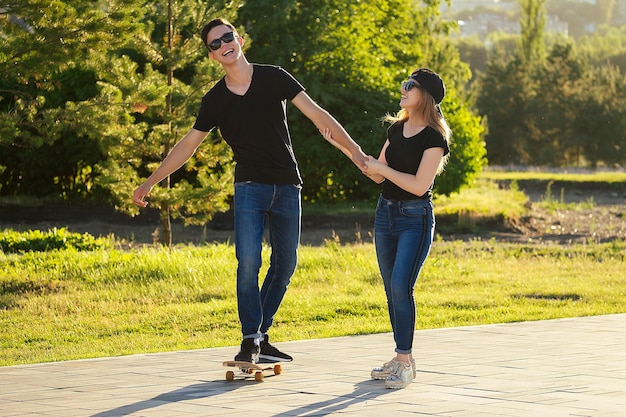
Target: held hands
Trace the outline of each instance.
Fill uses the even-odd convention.
[[[367,166],[365,170],[363,170],[363,174],[373,181],[378,184],[382,183],[386,178],[383,173],[388,164],[380,161],[376,158],[372,156],[368,156],[368,161]]]
[[[366,168],[363,172],[366,176],[381,175],[383,171],[387,165],[374,157],[370,155],[371,156],[367,156],[368,162]]]
[[[367,170],[370,157],[364,154],[363,152],[359,147],[358,153],[354,154],[351,159],[356,166],[363,171]]]
[[[342,151],[347,156],[361,169],[362,173],[377,183],[382,182],[385,178],[381,172],[384,170],[387,165],[381,162],[376,158],[370,155],[366,155],[359,149],[359,155],[353,155],[345,148],[333,139],[330,130],[327,128],[320,131],[322,135],[328,142]]]
[[[358,148],[358,153],[353,154],[347,149],[339,143],[333,139],[329,128],[324,129],[319,131],[322,135],[330,144],[334,146],[340,150],[353,161],[354,164],[363,172],[367,168],[368,156],[364,154],[360,148]]]
[[[369,157],[362,152],[361,147],[357,147],[358,151],[356,153],[352,154],[350,158],[354,164],[355,165],[363,172],[367,169],[367,165],[369,161]]]

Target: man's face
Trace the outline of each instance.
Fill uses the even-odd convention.
[[[207,44],[210,50],[209,55],[212,59],[219,61],[221,63],[225,63],[236,60],[241,54],[242,39],[232,29],[225,25],[221,25],[210,30],[207,35]]]

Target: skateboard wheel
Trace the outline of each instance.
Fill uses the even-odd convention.
[[[254,373],[254,369],[250,368],[251,369],[246,369],[245,372],[251,375],[252,374]]]
[[[263,381],[263,373],[259,371],[255,373],[255,381],[259,382]]]
[[[275,364],[273,368],[273,371],[275,375],[280,375],[282,372],[282,366],[279,364]]]
[[[227,371],[226,374],[226,380],[229,381],[233,381],[234,379],[234,372],[232,371]]]

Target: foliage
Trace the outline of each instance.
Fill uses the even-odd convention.
[[[593,167],[600,166],[613,167],[622,166],[626,163],[624,99],[625,79],[621,70],[609,61],[614,57],[614,62],[620,62],[619,56],[625,54],[619,38],[624,32],[617,29],[607,30],[615,44],[614,48],[597,36],[583,38],[580,46],[571,39],[563,36],[542,37],[540,32],[542,16],[541,1],[523,0],[525,14],[518,48],[513,54],[500,47],[489,55],[486,70],[479,78],[476,88],[478,113],[485,115],[488,127],[486,139],[489,161],[498,165],[514,164],[519,165],[568,167],[572,166]]]
[[[56,195],[66,200],[92,198],[112,201],[118,209],[134,216],[138,209],[131,204],[131,192],[158,164],[191,125],[201,96],[223,75],[218,65],[211,65],[197,32],[207,21],[218,15],[239,23],[251,57],[258,62],[276,63],[287,68],[307,86],[309,93],[342,122],[368,153],[376,155],[383,143],[386,127],[379,121],[386,113],[395,112],[400,81],[417,66],[430,66],[442,74],[448,87],[450,101],[442,105],[451,125],[455,125],[455,153],[446,176],[439,179],[441,189],[449,192],[468,184],[484,162],[479,118],[470,112],[462,95],[453,92],[469,78],[469,69],[461,62],[455,49],[444,39],[454,25],[439,18],[439,1],[379,0],[373,2],[322,0],[307,2],[281,1],[234,2],[166,1],[99,2],[80,1],[43,3],[35,1],[6,5],[2,34],[9,41],[0,48],[0,67],[5,75],[0,82],[0,193],[4,195]],[[169,218],[180,217],[187,223],[204,223],[217,211],[225,210],[232,191],[232,155],[217,132],[213,132],[186,166],[154,188],[149,203],[161,212],[162,242],[171,241]],[[371,197],[378,188],[346,161],[344,156],[322,140],[309,121],[297,112],[292,115],[296,149],[306,183],[305,198],[312,201]]]
[[[619,28],[607,27],[602,27],[592,34],[577,39],[576,44],[577,50],[582,58],[594,67],[601,67],[606,65],[619,68],[621,74],[626,74],[626,27],[623,26]]]
[[[553,181],[576,183],[585,183],[596,184],[605,183],[617,189],[622,186],[626,186],[626,171],[593,171],[571,172],[560,170],[547,171],[547,170],[506,171],[490,169],[480,173],[479,178],[495,181],[500,181],[504,180],[511,181],[527,181],[527,180],[548,182]]]
[[[473,78],[479,73],[484,72],[486,68],[487,56],[487,46],[478,36],[474,35],[475,36],[456,36],[452,41],[454,45],[458,50],[461,61],[467,63],[471,69]]]
[[[77,101],[90,99],[98,93],[93,80],[98,76],[88,64],[97,55],[118,47],[131,37],[136,29],[137,9],[127,2],[109,1],[86,1],[76,0],[71,2],[30,0],[22,2],[3,2],[1,14],[3,41],[0,45],[0,177],[0,192],[5,195],[16,194],[50,194],[54,192],[67,198],[85,195],[91,188],[93,177],[92,165],[98,160],[101,152],[96,137],[95,119],[83,124],[72,122],[73,109],[65,106],[65,101]]]
[[[526,63],[532,65],[544,57],[544,43],[543,39],[546,19],[545,7],[545,0],[520,0],[520,4],[523,12],[520,23],[521,27],[521,31],[520,48],[522,57],[525,59]]]
[[[204,23],[218,14],[231,19],[239,4],[231,2],[169,1],[155,2],[57,2],[44,6],[36,2],[8,8],[9,22],[20,22],[2,29],[10,40],[9,48],[22,41],[12,59],[9,53],[0,54],[0,67],[7,71],[7,79],[0,84],[6,105],[0,127],[6,146],[0,147],[0,192],[6,195],[17,194],[45,195],[54,192],[66,199],[93,197],[112,199],[117,208],[134,216],[138,210],[131,202],[132,190],[158,163],[192,124],[201,96],[222,75],[215,66],[208,65],[208,57],[202,42],[197,35]],[[151,204],[161,210],[163,240],[170,243],[169,217],[183,217],[189,223],[206,221],[217,211],[225,211],[232,188],[231,153],[214,133],[182,171],[153,193]],[[40,17],[40,9],[48,11],[44,19]],[[56,41],[62,46],[54,49]]]
[[[12,253],[39,252],[57,250],[74,249],[80,251],[90,251],[102,249],[110,249],[113,243],[107,239],[101,238],[95,238],[91,235],[87,233],[82,234],[69,232],[66,228],[55,228],[45,232],[38,230],[32,230],[25,232],[19,232],[8,229],[3,230],[0,236],[0,251],[6,254]]]
[[[285,67],[306,87],[309,95],[338,119],[367,153],[377,156],[385,140],[386,125],[380,123],[383,115],[398,111],[399,84],[415,67],[428,66],[439,72],[445,80],[450,94],[443,102],[443,107],[450,124],[458,126],[469,122],[468,129],[456,128],[455,139],[461,148],[467,144],[466,153],[476,150],[482,143],[479,119],[468,110],[465,101],[453,92],[469,78],[469,69],[460,61],[457,51],[444,39],[454,25],[439,18],[439,1],[423,1],[417,6],[411,0],[380,0],[368,2],[354,1],[318,0],[307,2],[284,1],[280,3],[265,0],[246,3],[239,13],[239,20],[253,40],[247,55],[252,61],[273,63]],[[365,179],[357,168],[346,164],[345,157],[327,144],[304,116],[297,112],[290,114],[292,134],[305,183],[304,196],[308,201],[356,200],[371,197],[379,187]],[[449,171],[466,172],[470,178],[485,163],[479,149],[473,160],[477,163],[462,166],[469,159],[466,154],[450,162]],[[440,178],[437,183],[450,181],[441,188],[447,191],[461,188],[468,181],[450,174],[446,179]]]
[[[117,117],[117,121],[111,121],[102,142],[106,157],[98,166],[98,184],[110,191],[118,209],[133,215],[138,214],[138,208],[132,204],[132,191],[148,175],[152,172],[193,124],[202,95],[223,75],[215,65],[210,65],[207,51],[198,35],[203,25],[219,13],[221,17],[232,18],[236,3],[231,3],[223,10],[224,4],[187,0],[152,2],[146,5],[142,22],[145,29],[127,45],[128,51],[119,51],[119,55],[108,59],[115,64],[114,70],[102,79],[111,100],[124,105],[125,110]],[[211,219],[214,213],[228,209],[227,201],[232,193],[232,156],[226,144],[221,141],[219,135],[213,133],[180,171],[165,179],[150,195],[150,205],[159,209],[161,221],[161,242],[169,245],[172,241],[170,218],[183,218],[186,224],[203,223]],[[167,21],[161,18],[167,9]]]
[[[435,181],[434,190],[436,194],[447,195],[472,186],[476,178],[482,170],[483,166],[487,166],[486,149],[483,139],[485,132],[485,127],[481,119],[472,114],[468,108],[466,103],[462,103],[454,91],[448,91],[444,113],[453,133],[450,148],[450,159],[443,172]],[[448,114],[453,115],[448,118]]]

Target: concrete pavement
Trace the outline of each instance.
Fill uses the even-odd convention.
[[[231,347],[5,367],[0,367],[0,416],[112,417],[117,416],[183,417],[202,416],[401,416],[519,416],[546,417],[569,416],[626,417],[626,314],[416,331],[414,355],[417,363],[417,378],[407,389],[385,390],[382,381],[369,380],[369,370],[393,357],[393,341],[391,333],[276,343],[277,347],[293,355],[296,360],[283,365],[283,375],[266,377],[262,383],[249,380],[226,381],[221,361],[231,359],[239,347]]]

